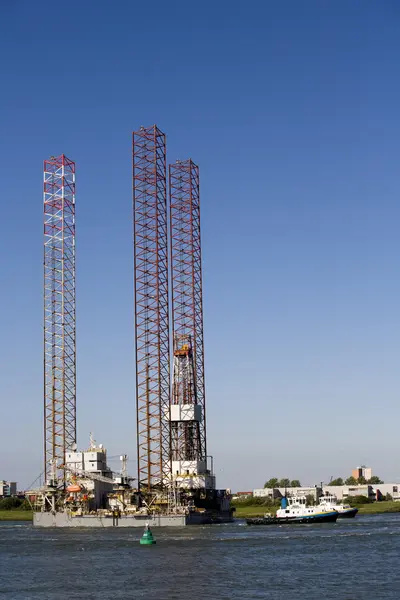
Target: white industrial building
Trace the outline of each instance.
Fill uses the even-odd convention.
[[[0,498],[15,496],[17,495],[17,483],[15,482],[8,481],[4,480],[0,480]]]
[[[307,496],[310,495],[316,500],[318,496],[321,492],[321,488],[315,487],[298,487],[276,488],[261,488],[253,490],[253,497],[265,498],[269,498],[274,499],[284,497],[285,493],[289,496],[299,495],[303,495]]]
[[[390,494],[394,501],[400,501],[400,483],[385,483],[383,484],[365,484],[346,486],[347,485],[339,486],[324,486],[323,491],[336,496],[338,500],[342,500],[348,497],[355,496],[365,496],[371,499],[379,499],[379,495],[384,496]]]
[[[369,484],[334,486],[323,486],[323,488],[317,486],[311,487],[266,488],[253,489],[253,497],[266,498],[274,499],[284,497],[285,491],[288,496],[299,495],[312,496],[316,500],[323,494],[330,494],[335,496],[340,501],[352,496],[365,496],[371,499],[379,499],[379,496],[384,497],[388,494],[392,497],[394,501],[400,501],[400,483],[386,483],[382,484]]]

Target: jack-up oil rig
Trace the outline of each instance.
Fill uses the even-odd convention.
[[[133,194],[137,447],[137,478],[129,477],[127,470],[127,455],[121,455],[121,471],[115,474],[108,468],[106,450],[91,437],[89,447],[83,452],[77,451],[76,416],[75,239],[75,163],[63,155],[45,160],[44,165],[44,485],[27,493],[34,508],[34,526],[143,526],[144,521],[152,526],[199,524],[231,521],[230,490],[217,490],[212,459],[207,453],[205,401],[199,167],[190,159],[170,165],[167,187],[166,137],[156,125],[133,132]]]

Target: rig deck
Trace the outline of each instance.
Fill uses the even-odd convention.
[[[191,525],[198,525],[211,524],[216,522],[221,523],[226,523],[234,521],[230,513],[219,515],[215,518],[200,513],[161,515],[131,515],[113,516],[93,515],[73,516],[65,512],[59,512],[55,513],[47,512],[35,512],[33,515],[33,525],[36,527],[80,527],[84,528],[91,527],[138,527],[142,528],[147,524],[151,527],[181,527]]]

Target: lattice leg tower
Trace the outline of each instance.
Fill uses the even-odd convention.
[[[170,371],[168,287],[168,242],[166,176],[166,137],[155,125],[133,133],[133,197],[134,231],[135,329],[136,363],[137,439],[138,449],[138,484],[140,489],[149,491],[165,486],[170,478],[170,428],[168,419],[170,400]]]
[[[65,453],[76,444],[76,332],[75,317],[76,313],[75,298],[75,163],[62,155],[44,161],[44,431],[45,479],[55,478],[65,483],[65,474],[62,467],[65,461]]]
[[[207,457],[206,440],[204,369],[203,315],[200,219],[199,168],[190,160],[179,162],[169,166],[172,282],[173,335],[174,343],[174,368],[172,405],[185,405],[185,415],[180,410],[178,419],[172,421],[172,450],[173,460],[200,461],[205,463]],[[200,408],[189,410],[191,404]],[[178,414],[177,410],[172,406],[171,410]]]

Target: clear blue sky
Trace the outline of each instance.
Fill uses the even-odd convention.
[[[135,457],[135,426],[131,196],[131,130],[155,123],[167,133],[169,161],[191,157],[200,165],[204,270],[206,365],[209,449],[215,458],[219,485],[240,489],[259,487],[270,476],[297,478],[308,484],[346,474],[363,461],[384,479],[399,479],[400,301],[399,227],[400,83],[400,7],[396,0],[306,0],[230,2],[75,2],[49,4],[24,1],[3,4],[1,15],[0,163],[2,208],[0,244],[1,258],[1,378],[0,478],[17,479],[23,488],[42,471],[42,160],[61,152],[77,161],[78,444],[85,445],[91,430],[112,456],[124,452]]]

